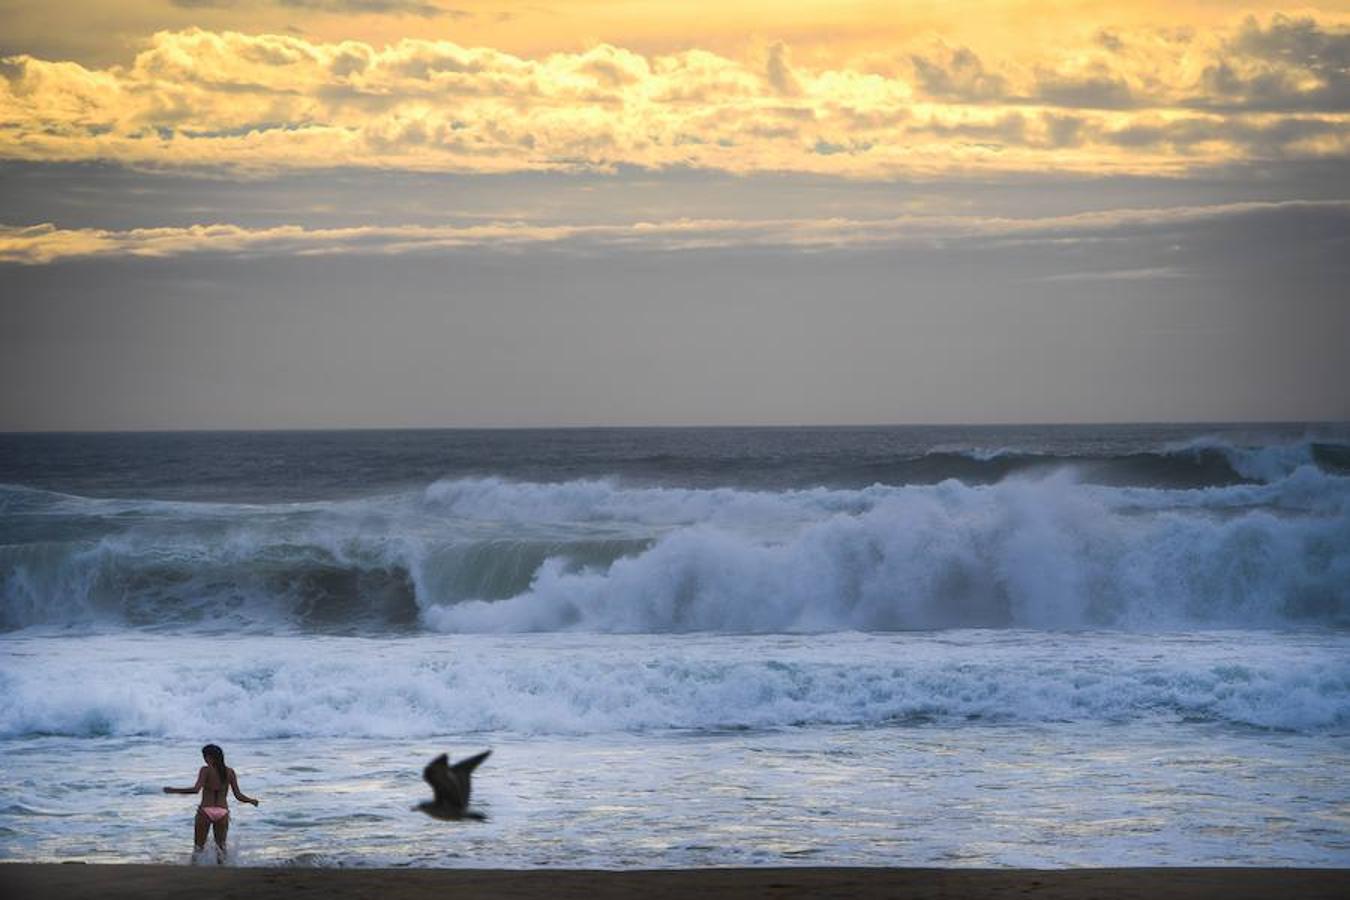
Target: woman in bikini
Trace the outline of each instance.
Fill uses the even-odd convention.
[[[228,791],[232,790],[234,795],[240,802],[258,805],[259,801],[243,794],[239,788],[235,771],[226,766],[222,749],[213,743],[202,747],[202,755],[207,764],[200,768],[195,786],[184,788],[164,787],[163,792],[173,794],[194,794],[200,791],[202,795],[195,820],[194,841],[197,852],[204,849],[208,830],[212,829],[218,849],[217,862],[224,862],[227,836],[229,826]]]

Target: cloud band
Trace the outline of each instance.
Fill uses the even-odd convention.
[[[353,166],[429,171],[501,172],[693,167],[740,173],[792,171],[874,179],[996,171],[1175,174],[1199,165],[1258,159],[1344,157],[1350,149],[1350,34],[1315,21],[1277,16],[1264,24],[1249,18],[1211,37],[1155,31],[1097,32],[1087,44],[1023,58],[985,59],[968,48],[928,43],[823,69],[795,63],[789,47],[776,43],[756,59],[734,59],[700,49],[650,56],[607,45],[534,59],[442,41],[406,40],[380,48],[360,42],[321,43],[291,36],[193,30],[158,33],[130,65],[96,69],[19,54],[0,64],[0,157],[36,161],[106,160],[138,166],[190,166],[262,171]]]
[[[260,228],[221,224],[117,230],[59,228],[50,224],[23,227],[0,226],[0,263],[40,265],[74,259],[102,257],[164,258],[198,254],[248,257],[353,254],[396,255],[473,249],[506,252],[530,248],[582,253],[596,249],[669,252],[682,250],[780,248],[814,251],[857,249],[890,245],[944,245],[951,242],[1061,242],[1150,234],[1199,223],[1283,213],[1321,213],[1350,223],[1350,201],[1247,203],[1161,209],[1127,209],[1038,218],[955,216],[912,216],[884,219],[680,220],[609,225],[537,225],[523,222],[465,226],[359,226],[339,228],[306,228],[294,225]]]

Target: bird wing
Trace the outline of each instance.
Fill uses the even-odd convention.
[[[460,781],[449,765],[447,755],[443,753],[431,761],[424,769],[423,777],[433,790],[437,804],[446,804],[462,808],[467,802],[467,791],[461,790]]]
[[[471,785],[471,772],[491,754],[491,749],[460,761],[450,768],[450,773],[460,788],[462,799],[461,803],[466,806],[470,797]]]

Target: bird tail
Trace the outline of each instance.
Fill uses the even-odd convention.
[[[473,770],[491,754],[492,750],[488,750],[481,753],[458,762],[451,768],[457,775],[466,776],[473,772]]]

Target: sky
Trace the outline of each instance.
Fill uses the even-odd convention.
[[[0,0],[0,430],[1350,420],[1350,3],[1050,0],[713,2],[645,0],[65,0]]]

